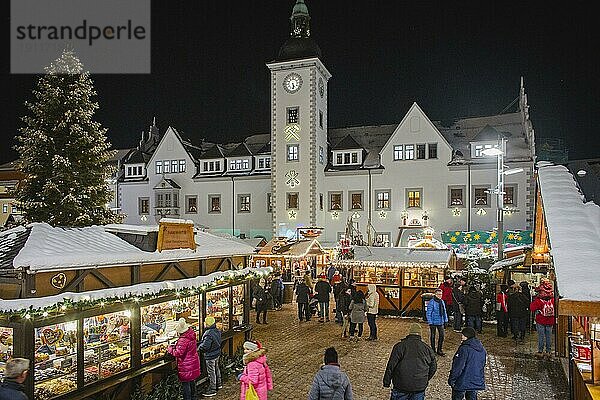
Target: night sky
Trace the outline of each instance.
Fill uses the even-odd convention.
[[[433,121],[499,113],[517,97],[520,79],[523,75],[530,106],[530,114],[537,137],[559,137],[565,139],[572,159],[599,157],[596,120],[600,97],[597,56],[600,32],[597,28],[597,17],[584,2],[559,3],[558,7],[546,2],[539,8],[531,2],[474,2],[454,8],[452,2],[437,2],[306,0],[311,17],[311,31],[323,54],[322,60],[333,76],[329,83],[329,127],[399,123],[413,102],[417,102]],[[227,1],[217,0],[177,2],[154,0],[152,4],[152,73],[148,75],[93,75],[100,106],[95,118],[108,128],[109,139],[116,148],[134,147],[155,115],[161,132],[170,125],[197,144],[200,138],[216,142],[239,141],[253,133],[269,133],[269,74],[265,63],[273,60],[289,33],[289,17],[295,0]],[[30,75],[9,75],[9,57],[4,57],[1,66],[0,164],[15,159],[14,136],[25,112],[24,101],[29,99],[38,77]],[[5,55],[9,56],[9,1],[2,3],[2,37]]]

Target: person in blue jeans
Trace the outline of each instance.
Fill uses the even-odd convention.
[[[440,356],[446,356],[442,349],[445,335],[444,328],[448,320],[445,304],[442,299],[443,291],[439,288],[435,290],[435,295],[427,304],[426,316],[430,331],[430,338],[431,348]],[[436,344],[436,331],[438,335],[437,347]]]
[[[452,365],[448,380],[448,383],[452,389],[452,400],[477,400],[477,392],[485,389],[485,368],[487,353],[480,340],[476,338],[476,331],[471,327],[467,327],[462,330],[462,342],[454,356],[452,361]]]
[[[480,292],[473,286],[471,286],[468,291],[468,293],[465,298],[465,312],[467,320],[467,326],[475,329],[478,333],[482,333],[482,316],[483,300]]]

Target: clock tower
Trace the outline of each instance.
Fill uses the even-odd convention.
[[[271,167],[273,214],[273,236],[293,236],[297,227],[306,226],[324,226],[327,205],[327,193],[324,186],[324,172],[327,162],[327,84],[331,75],[322,62],[320,49],[310,35],[310,16],[306,5],[303,0],[296,0],[290,19],[290,35],[279,51],[276,59],[267,64],[271,75],[270,93],[271,99]]]

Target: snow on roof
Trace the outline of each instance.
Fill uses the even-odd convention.
[[[31,232],[25,245],[13,260],[13,267],[17,268],[28,267],[32,271],[36,271],[60,268],[62,269],[95,266],[104,266],[199,259],[212,257],[235,256],[245,256],[253,254],[254,248],[245,244],[223,238],[204,232],[196,232],[195,240],[197,245],[196,250],[187,249],[167,250],[160,252],[148,252],[141,250],[108,231],[113,230],[102,226],[94,226],[79,228],[56,228],[44,223],[34,223],[29,225]]]
[[[600,236],[600,207],[592,202],[584,203],[584,198],[577,186],[574,178],[566,167],[553,165],[547,162],[539,162],[538,167],[538,177],[551,250],[560,295],[565,299],[581,301],[600,301],[600,293],[597,289],[600,285],[600,276],[598,266],[600,259],[600,247],[598,243]]]
[[[525,259],[525,254],[521,254],[516,256],[504,259],[496,262],[490,266],[489,271],[490,272],[503,269],[504,267],[518,265],[524,263]]]
[[[419,249],[400,247],[378,247],[354,246],[354,260],[347,261],[384,262],[394,262],[435,263],[445,264],[449,262],[451,256],[452,250],[448,249]]]

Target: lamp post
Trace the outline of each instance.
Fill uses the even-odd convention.
[[[482,151],[483,154],[489,156],[497,156],[497,186],[495,190],[497,194],[497,232],[498,254],[498,260],[503,260],[503,241],[504,231],[503,227],[504,201],[503,194],[504,196],[504,165],[505,143],[505,138],[499,138],[497,148],[486,149]]]

